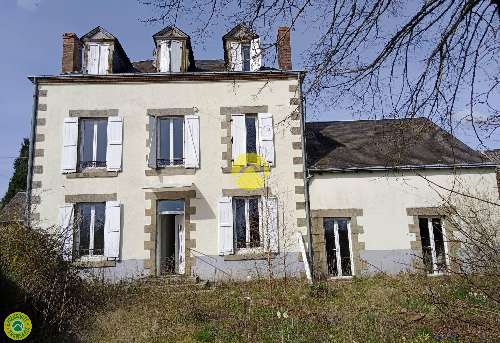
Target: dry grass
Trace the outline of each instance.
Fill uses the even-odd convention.
[[[436,342],[500,342],[499,323],[500,308],[456,279],[446,278],[428,278],[416,275],[404,275],[396,277],[381,276],[370,278],[324,283],[311,287],[300,280],[281,280],[223,284],[212,290],[199,292],[192,290],[176,291],[176,286],[147,288],[134,284],[127,285],[109,306],[107,311],[98,313],[90,319],[82,334],[85,342]]]

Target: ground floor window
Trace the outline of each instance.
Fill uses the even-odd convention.
[[[328,274],[334,276],[340,277],[353,275],[352,248],[350,221],[348,218],[324,218],[323,222],[325,233],[325,237],[327,261]]]
[[[75,207],[75,224],[76,228],[75,241],[75,251],[79,257],[90,256],[102,256],[104,253],[104,232],[106,207],[105,203],[78,203]]]
[[[440,218],[426,218],[420,217],[419,222],[420,233],[422,248],[422,257],[426,271],[430,274],[439,274],[445,272],[447,267],[447,245],[443,231],[441,220]]]
[[[252,248],[261,247],[260,218],[259,214],[260,200],[258,197],[244,197],[246,198],[235,197],[233,200],[233,221],[235,245],[235,249]]]

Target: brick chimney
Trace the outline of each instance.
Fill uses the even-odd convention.
[[[82,68],[82,55],[81,53],[82,45],[79,39],[75,33],[63,33],[63,43],[62,66],[62,73],[80,73]]]
[[[286,27],[278,27],[277,44],[277,51],[278,65],[281,70],[291,70],[292,68],[291,54],[290,33],[290,28]]]

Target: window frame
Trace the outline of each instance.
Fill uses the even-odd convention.
[[[248,149],[248,144],[249,128],[247,125],[247,119],[251,118],[254,119],[255,127],[255,154],[259,155],[259,123],[258,114],[252,113],[246,113],[245,115],[244,113],[245,119],[245,152],[247,155],[254,152],[249,152]]]
[[[106,209],[106,202],[84,202],[80,203],[75,203],[75,218],[79,219],[80,215],[80,206],[85,205],[90,205],[90,212],[89,239],[89,243],[88,254],[84,255],[80,254],[80,246],[81,238],[80,239],[81,232],[79,220],[75,221],[75,235],[77,235],[73,248],[76,253],[77,259],[84,261],[93,260],[102,260],[106,258],[104,254],[105,248],[105,237],[103,237],[103,241],[102,254],[94,254],[94,247],[96,210],[96,205],[104,205],[103,231],[103,235],[105,235]]]
[[[240,42],[241,50],[240,48],[241,54],[241,59],[242,67],[242,71],[251,71],[251,63],[252,59],[251,48],[251,42],[242,42],[241,44]],[[248,60],[245,59],[245,55],[244,48],[245,50],[248,46]],[[248,63],[248,69],[245,69],[245,64]]]
[[[78,160],[77,167],[78,165],[78,170],[82,171],[92,169],[107,169],[107,158],[108,132],[107,134],[108,126],[108,122],[107,118],[79,118],[78,123]],[[84,161],[92,163],[88,166],[82,165],[83,150],[85,145],[84,140],[85,135],[83,123],[86,121],[93,121],[92,130],[92,161]],[[104,143],[105,147],[105,157],[104,161],[97,161],[98,147],[98,122],[100,121],[105,122],[106,142]],[[104,162],[104,165],[97,165],[98,162]]]
[[[334,279],[345,279],[351,278],[355,275],[354,264],[354,257],[352,245],[351,217],[323,217],[323,229],[325,226],[325,220],[329,219],[333,220],[334,226],[334,236],[336,264],[337,270],[337,275],[328,275]],[[340,250],[340,237],[338,233],[339,229],[339,225],[338,224],[339,220],[346,220],[347,224],[347,230],[349,250],[350,265],[351,275],[343,275],[342,266],[342,259]],[[326,237],[325,239],[325,246],[326,244]]]
[[[156,164],[158,168],[185,167],[185,159],[186,161],[185,152],[185,129],[186,121],[184,116],[163,116],[157,118],[156,131]],[[169,120],[169,158],[170,164],[165,164],[158,162],[163,159],[160,158],[161,151],[161,120]],[[182,121],[181,134],[182,132],[182,163],[178,164],[175,164],[174,155],[174,119],[181,119]]]
[[[423,219],[427,220],[427,231],[430,242],[431,253],[432,265],[432,273],[428,273],[427,266],[425,266],[426,274],[429,276],[435,276],[446,275],[447,273],[439,270],[437,263],[437,257],[435,244],[433,222],[431,222],[435,219],[439,220],[440,225],[443,238],[443,242],[445,259],[445,269],[450,267],[448,243],[445,228],[443,224],[443,218],[439,216],[418,216],[419,224],[419,230],[420,228],[420,220]],[[420,241],[422,250],[422,259],[423,257],[423,252],[424,248],[422,244],[422,237],[420,237]]]
[[[262,215],[262,197],[258,196],[239,196],[237,197],[232,197],[231,202],[232,200],[233,224],[233,245],[235,253],[239,253],[254,252],[262,249],[264,244],[263,234]],[[245,200],[245,207],[244,211],[245,215],[245,247],[238,247],[237,235],[236,228],[236,204],[235,200]],[[250,208],[249,204],[251,198],[257,200],[258,208],[257,212],[259,217],[258,218],[259,239],[258,246],[251,246],[252,242],[251,239],[250,216]]]

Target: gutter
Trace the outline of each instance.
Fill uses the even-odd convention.
[[[411,170],[432,170],[455,169],[462,169],[485,168],[495,168],[497,164],[493,163],[469,163],[467,164],[460,164],[448,165],[442,164],[420,165],[407,165],[390,167],[382,166],[361,167],[341,168],[308,168],[309,172],[314,173],[321,173],[325,172],[340,173],[359,172],[368,171],[388,171]]]
[[[38,81],[37,76],[30,80],[34,83],[33,100],[32,116],[31,127],[31,131],[29,143],[28,169],[27,174],[26,208],[25,217],[25,223],[28,228],[31,228],[31,214],[32,192],[33,167],[34,157],[34,151],[36,132],[37,113],[38,105]]]

